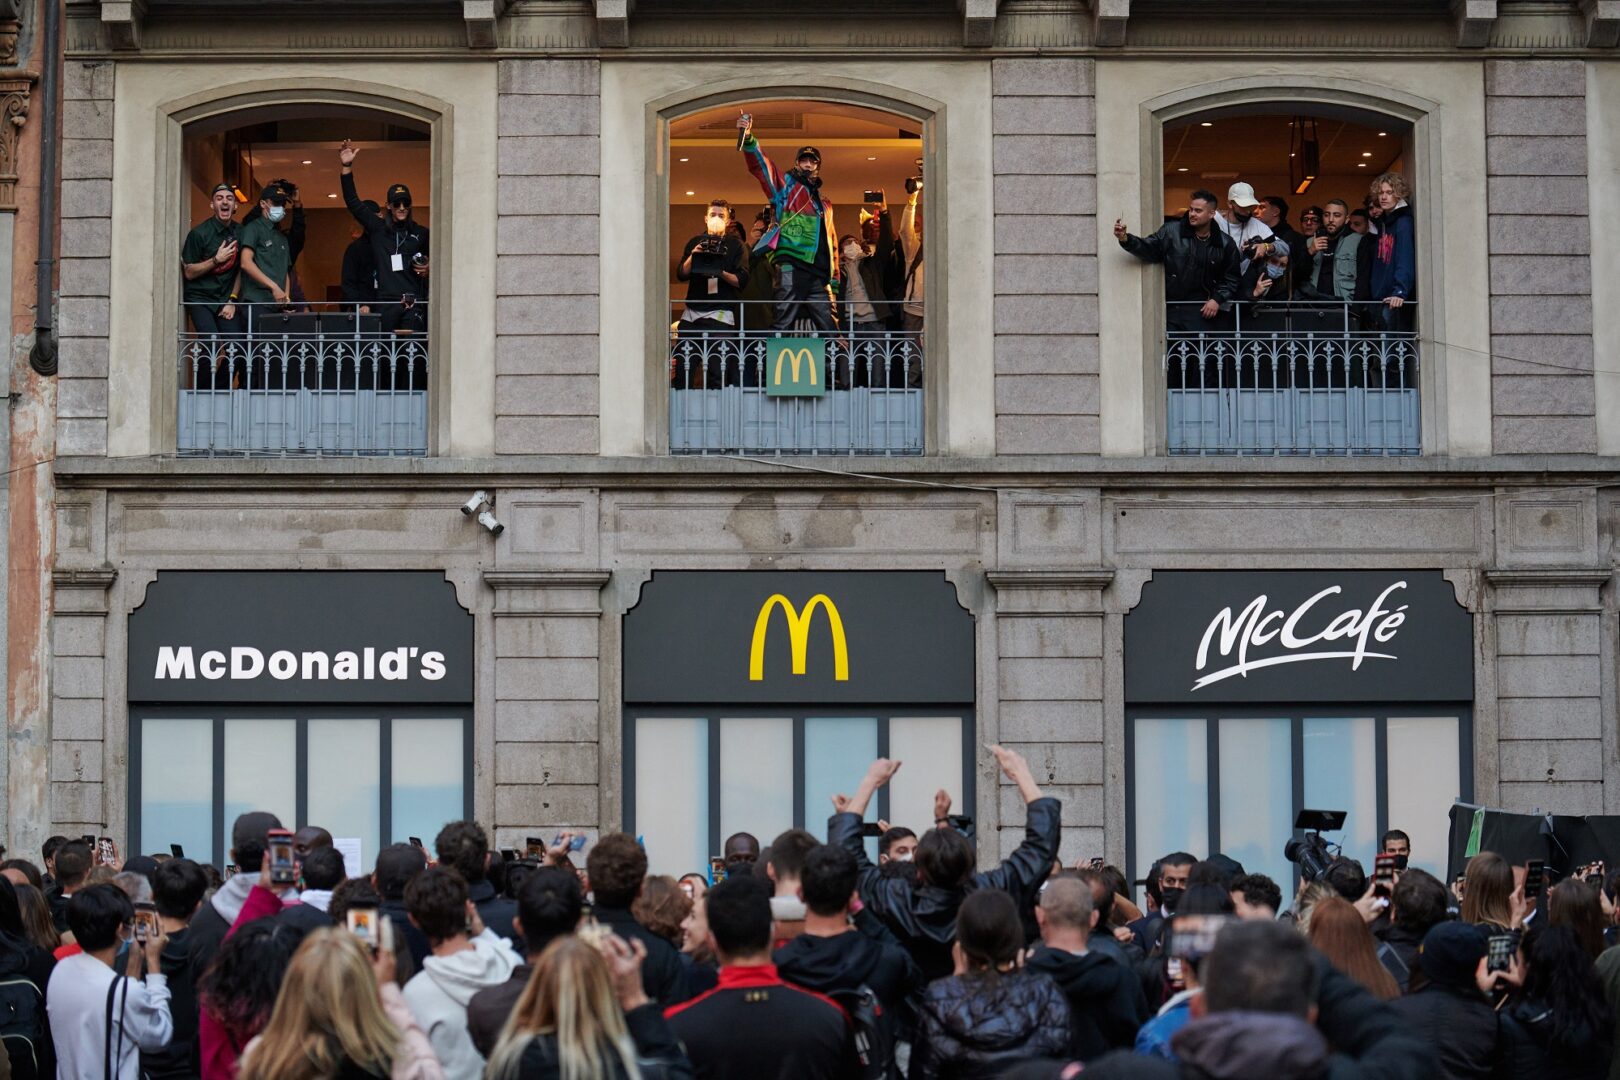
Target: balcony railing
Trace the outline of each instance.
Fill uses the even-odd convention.
[[[671,452],[683,454],[840,455],[913,455],[923,453],[924,381],[926,374],[921,333],[900,330],[848,328],[847,310],[840,310],[841,329],[818,336],[803,326],[779,333],[758,327],[771,325],[771,303],[748,301],[740,330],[697,330],[680,316],[685,305],[673,303],[669,347],[669,424]],[[780,396],[772,344],[788,337],[818,338],[824,351],[818,386],[806,395]]]
[[[1415,455],[1421,452],[1420,408],[1415,304],[1393,311],[1380,304],[1298,302],[1240,305],[1204,329],[1176,329],[1200,324],[1196,304],[1171,304],[1166,348],[1167,450],[1172,455]]]
[[[428,336],[421,329],[384,331],[384,324],[400,322],[401,308],[372,304],[373,315],[347,312],[286,313],[266,305],[249,319],[239,314],[242,333],[183,331],[178,342],[177,449],[182,456],[377,456],[426,454],[428,426]]]

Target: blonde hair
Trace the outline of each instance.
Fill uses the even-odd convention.
[[[305,1080],[335,1077],[346,1059],[365,1069],[388,1075],[403,1037],[382,1009],[369,955],[356,938],[345,930],[334,927],[312,931],[294,954],[269,1021],[251,1053],[244,1057],[239,1075],[257,1080]]]
[[[636,1052],[613,990],[607,959],[598,950],[576,935],[568,934],[555,939],[536,960],[533,974],[517,1003],[490,1058],[487,1076],[496,1080],[519,1077],[522,1056],[536,1036],[551,1035],[557,1040],[557,1058],[561,1080],[602,1080],[615,1075],[615,1064],[629,1080],[641,1080]]]
[[[1465,869],[1464,892],[1461,905],[1461,922],[1494,926],[1506,930],[1512,924],[1512,896],[1515,890],[1515,880],[1511,866],[1498,854],[1483,850],[1471,859]]]
[[[1298,899],[1295,906],[1296,925],[1300,932],[1309,935],[1311,917],[1317,906],[1326,899],[1338,897],[1338,893],[1332,886],[1321,880],[1315,880],[1305,886]]]
[[[1381,186],[1388,184],[1397,199],[1408,199],[1412,196],[1409,184],[1401,173],[1391,171],[1379,175],[1372,181],[1369,192],[1376,197]]]

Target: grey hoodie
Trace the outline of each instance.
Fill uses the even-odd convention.
[[[403,992],[406,1003],[426,1034],[443,1068],[446,1080],[476,1080],[483,1075],[484,1061],[473,1043],[467,1027],[467,1004],[479,990],[505,983],[522,960],[507,941],[489,928],[472,940],[472,948],[445,957],[429,956],[424,960],[423,970],[409,980]]]
[[[1271,1080],[1313,1080],[1327,1075],[1329,1061],[1328,1046],[1324,1036],[1303,1019],[1282,1014],[1235,1011],[1221,1011],[1190,1022],[1172,1038],[1172,1046],[1182,1064],[1213,1080],[1250,1080],[1259,1076]]]

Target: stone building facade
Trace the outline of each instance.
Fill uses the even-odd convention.
[[[1445,714],[1462,745],[1435,799],[1568,814],[1620,813],[1616,563],[1620,386],[1614,327],[1620,253],[1607,207],[1620,198],[1620,25],[1604,4],[1404,3],[1400,19],[1304,4],[1263,28],[1210,16],[1206,4],[908,2],[853,18],[763,2],[695,16],[678,3],[565,0],[389,5],[333,0],[313,14],[225,23],[178,1],[68,2],[62,156],[61,368],[57,389],[49,757],[9,784],[48,786],[48,819],[10,815],[10,847],[33,850],[49,832],[129,834],[140,805],[137,724],[165,717],[160,702],[131,706],[131,620],[172,572],[441,573],[473,620],[466,801],[506,848],[563,826],[648,831],[649,780],[631,766],[641,718],[700,704],[625,700],[635,613],[659,578],[700,571],[824,574],[939,574],[972,620],[972,700],[961,702],[962,778],[987,856],[1022,837],[1018,798],[977,745],[1015,745],[1063,802],[1064,856],[1142,865],[1186,774],[1214,846],[1239,794],[1233,756],[1248,737],[1294,739],[1292,807],[1320,792],[1312,746],[1349,746],[1370,787],[1363,828],[1400,825],[1403,717]],[[923,125],[929,176],[926,449],[916,456],[670,454],[664,277],[669,126],[690,112],[754,96],[880,105]],[[1163,213],[1163,131],[1188,117],[1268,103],[1282,112],[1364,110],[1407,124],[1419,222],[1421,453],[1168,454],[1161,274],[1121,254],[1110,227]],[[188,221],[179,191],[184,130],[222,115],[302,101],[394,111],[432,132],[435,289],[427,453],[402,457],[179,455],[174,344],[182,330],[171,263]],[[1326,588],[1350,571],[1446,582],[1469,627],[1462,652],[1430,657],[1417,628],[1386,651],[1466,675],[1440,704],[1349,689],[1313,703],[1297,685],[1185,704],[1193,657],[1129,652],[1127,626],[1157,576],[1201,589],[1240,571]],[[1163,664],[1164,699],[1133,700],[1130,669]],[[506,529],[493,536],[457,510],[481,489]],[[722,649],[734,634],[694,617],[691,650]],[[1332,603],[1362,609],[1369,600],[1347,586]],[[1151,755],[1199,743],[1191,763]],[[747,689],[704,714],[735,716]],[[1187,606],[1200,628],[1220,611]]]

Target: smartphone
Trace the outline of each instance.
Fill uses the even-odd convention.
[[[1582,879],[1587,883],[1601,887],[1606,875],[1605,865],[1602,860],[1586,865],[1582,872]]]
[[[1506,971],[1511,967],[1519,943],[1517,934],[1508,933],[1489,936],[1487,946],[1487,972]]]
[[[573,852],[582,850],[585,844],[586,837],[582,834],[577,834],[570,837],[567,850]],[[562,834],[559,834],[554,840],[552,846],[556,846],[562,843]]]
[[[878,823],[874,822],[864,822],[861,830],[860,835],[864,837],[881,837],[884,831]]]
[[[293,832],[285,829],[271,829],[267,835],[270,863],[270,880],[272,884],[283,885],[290,885],[296,882],[297,870],[294,858]]]
[[[425,850],[425,846],[419,837],[412,836],[407,839],[411,845],[421,850]]]
[[[97,841],[95,836],[90,834],[84,834],[80,838],[85,845],[89,847],[94,851],[97,845]]]
[[[710,856],[710,885],[716,884],[725,879],[727,875],[725,860],[722,856]]]
[[[1186,984],[1182,957],[1172,956],[1166,959],[1166,977],[1171,986],[1178,990],[1185,989]]]
[[[346,925],[348,930],[374,951],[379,947],[380,939],[379,923],[385,923],[389,921],[376,907],[354,906],[346,910]]]
[[[1096,870],[1102,870],[1105,864],[1103,857],[1100,856],[1096,857],[1092,857],[1089,861],[1089,868]]]
[[[1523,889],[1523,893],[1526,900],[1536,899],[1541,894],[1545,880],[1545,860],[1529,860],[1526,865],[1526,875]]]
[[[884,191],[880,189],[876,190],[866,190],[863,194],[863,202],[870,204],[882,204],[886,201]]]
[[[545,855],[545,845],[542,839],[538,837],[530,836],[526,838],[526,853],[527,857],[537,859],[543,859]]]
[[[116,860],[116,850],[113,840],[109,837],[101,837],[97,844],[97,862],[105,866],[113,866]]]
[[[1388,897],[1394,885],[1394,875],[1396,868],[1396,856],[1388,854],[1378,854],[1375,858],[1375,868],[1373,878],[1374,891],[1378,895]]]
[[[135,914],[134,935],[137,942],[143,944],[150,938],[160,936],[161,929],[155,904],[148,902],[138,902],[134,904]]]
[[[501,849],[501,855],[504,862],[511,863],[515,862],[520,858],[516,849]]]
[[[176,844],[170,845],[172,856],[177,859],[185,858],[182,845]]]

